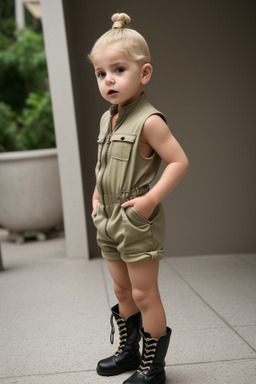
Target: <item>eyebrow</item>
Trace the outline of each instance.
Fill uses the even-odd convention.
[[[125,62],[119,61],[114,64],[112,65],[115,66],[124,66],[127,64]]]
[[[126,64],[123,62],[120,61],[116,62],[112,64],[111,63],[111,67],[125,66]],[[102,71],[100,70],[104,71],[102,67],[96,67],[95,70],[95,72]]]

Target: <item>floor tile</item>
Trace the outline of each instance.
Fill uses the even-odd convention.
[[[252,326],[236,327],[235,326],[235,330],[256,350],[256,325]]]
[[[177,330],[190,330],[227,327],[226,325],[191,289],[170,267],[165,260],[160,263],[159,284],[162,299],[170,326]]]
[[[242,255],[237,255],[238,259],[245,261],[252,266],[255,266],[256,268],[256,254],[246,254]]]
[[[28,377],[17,377],[0,379],[0,384],[72,384],[120,384],[127,378],[132,374],[126,373],[117,376],[109,377],[104,377],[100,376],[94,371],[87,371],[85,372],[68,372],[55,374],[45,375],[36,375]]]
[[[166,384],[250,384],[254,384],[256,375],[256,360],[237,360],[231,361],[210,363],[178,366],[166,366],[166,373],[167,377]],[[125,373],[114,377],[102,377],[97,375],[95,371],[91,371],[87,372],[70,372],[47,375],[38,375],[27,377],[21,376],[23,377],[4,378],[0,379],[0,384],[85,384],[121,384],[126,378],[130,376],[130,373]]]
[[[173,258],[166,259],[169,265],[177,271],[182,277],[198,294],[203,299],[226,321],[233,326],[253,325],[256,324],[256,268],[235,256],[209,256],[203,257],[193,257],[194,262],[188,257],[171,259]]]
[[[112,278],[108,270],[106,262],[104,259],[101,259],[101,261],[104,277],[105,282],[106,286],[105,285],[108,301],[109,301],[109,305],[110,307],[114,306],[117,302],[114,292],[114,286]]]
[[[67,259],[65,238],[42,242],[30,242],[22,245],[10,244],[3,239],[2,246],[5,271],[0,274],[0,319],[1,337],[0,360],[0,384],[121,384],[131,373],[126,373],[120,376],[107,378],[98,376],[94,370],[98,360],[110,355],[117,349],[118,343],[117,330],[114,346],[109,343],[110,324],[109,326],[110,307],[116,303],[112,281],[105,263],[101,258],[90,261],[75,259]],[[255,304],[256,272],[256,255],[218,255],[212,256],[165,258],[160,264],[159,284],[168,319],[168,324],[174,329],[166,359],[167,384],[254,384],[256,380],[256,308]]]
[[[100,353],[104,356],[109,352],[109,333],[106,327],[102,327],[102,317],[109,318],[106,296],[99,260],[88,261],[84,260],[53,259],[50,264],[44,261],[40,263],[31,259],[25,274],[21,266],[9,268],[1,277],[0,288],[0,326],[5,332],[1,335],[0,370],[0,376],[40,374],[73,370],[95,369],[98,358],[98,345],[101,345]],[[9,260],[11,265],[13,260]],[[93,353],[88,353],[89,349]]]
[[[256,360],[238,360],[236,361],[231,361],[207,364],[201,364],[167,367],[166,369],[167,377],[166,384],[254,384],[256,380]]]
[[[238,359],[243,358],[256,358],[256,353],[242,340],[233,331],[228,328],[224,329],[214,329],[191,331],[174,331],[172,337],[166,360],[168,364],[184,364],[209,362]]]

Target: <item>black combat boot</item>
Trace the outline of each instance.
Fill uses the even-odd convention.
[[[171,333],[171,329],[167,327],[167,333],[163,335],[158,339],[152,338],[150,334],[146,332],[142,329],[141,333],[143,337],[143,350],[142,361],[140,366],[136,372],[129,378],[122,383],[125,384],[164,384],[166,381],[166,376],[164,368],[165,364],[164,360],[166,355],[170,340]]]
[[[111,331],[110,340],[113,345],[114,338],[114,333],[115,331],[113,321],[113,316],[117,323],[119,331],[120,343],[117,351],[114,355],[107,358],[99,361],[97,367],[97,374],[104,376],[111,376],[120,374],[126,371],[135,370],[138,368],[141,362],[141,356],[139,350],[139,342],[141,338],[140,330],[142,325],[141,313],[139,312],[136,314],[131,316],[125,321],[119,313],[119,308],[118,304],[111,309],[112,313],[111,318]]]

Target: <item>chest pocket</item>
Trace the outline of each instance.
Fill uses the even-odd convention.
[[[100,160],[101,153],[104,141],[105,141],[105,135],[103,134],[99,134],[97,141],[98,146],[97,159]]]
[[[136,135],[134,134],[130,134],[114,133],[111,137],[111,157],[118,160],[127,161],[129,160],[130,154],[134,143],[136,139]]]

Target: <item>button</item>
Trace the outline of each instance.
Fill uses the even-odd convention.
[[[125,137],[123,136],[122,135],[121,140],[125,140]]]

